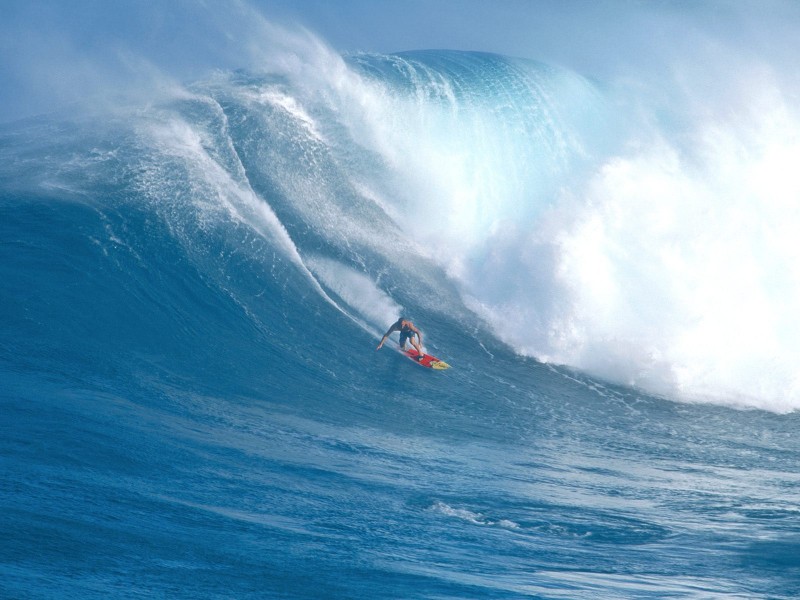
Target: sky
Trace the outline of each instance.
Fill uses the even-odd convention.
[[[97,88],[134,87],[157,72],[183,82],[201,77],[213,69],[254,68],[252,46],[259,43],[253,13],[278,26],[304,26],[340,52],[368,51],[387,52],[420,49],[452,49],[496,52],[566,66],[586,76],[602,79],[638,72],[668,70],[675,56],[690,60],[694,53],[714,55],[715,69],[736,68],[737,60],[726,63],[725,56],[752,56],[763,62],[793,64],[800,51],[800,2],[777,0],[491,0],[220,0],[166,0],[159,2],[123,0],[0,0],[0,121],[9,121],[58,108]]]

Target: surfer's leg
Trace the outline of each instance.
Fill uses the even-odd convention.
[[[402,332],[400,334],[399,343],[401,350],[405,352],[406,348],[406,342],[409,338],[409,337],[406,333]],[[411,338],[412,340],[412,345],[413,343],[413,338]]]

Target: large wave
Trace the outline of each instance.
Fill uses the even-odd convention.
[[[619,113],[632,100],[617,90],[600,89],[573,73],[506,57],[438,52],[384,57],[355,57],[354,64],[378,82],[371,98],[383,111],[361,113],[354,119],[370,133],[357,141],[375,151],[399,181],[381,193],[400,228],[429,252],[459,285],[465,303],[491,323],[495,333],[521,353],[572,366],[671,397],[787,410],[797,407],[800,391],[796,369],[800,270],[795,241],[800,180],[789,162],[798,155],[799,116],[769,77],[748,72],[758,86],[730,102],[738,108],[733,115],[680,106],[654,123],[646,109],[640,121]]]
[[[77,154],[72,146],[49,171],[31,173],[29,183],[81,193],[123,169],[120,184],[159,215],[185,247],[200,255],[208,252],[208,232],[237,232],[239,248],[268,246],[296,268],[314,293],[348,317],[352,325],[377,335],[402,307],[441,315],[472,332],[477,314],[495,336],[521,354],[572,367],[673,398],[788,410],[800,407],[798,320],[794,315],[800,299],[800,263],[794,233],[800,220],[800,177],[790,163],[800,149],[800,119],[777,85],[764,76],[734,116],[673,107],[668,113],[645,92],[593,82],[567,69],[493,54],[439,51],[341,56],[310,35],[298,35],[269,48],[259,69],[221,72],[189,86],[170,86],[148,110],[116,109],[105,125],[83,123],[78,127],[93,132]],[[5,148],[6,169],[21,167]],[[39,160],[52,160],[53,151],[39,149]]]

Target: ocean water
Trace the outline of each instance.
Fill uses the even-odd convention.
[[[800,389],[797,378],[796,181],[762,187],[797,140],[790,106],[742,129],[711,126],[687,140],[688,125],[662,115],[677,134],[634,144],[615,90],[565,68],[487,53],[441,51],[340,55],[308,41],[304,52],[257,72],[223,70],[159,93],[152,101],[73,109],[4,124],[0,132],[0,519],[0,596],[7,598],[795,598],[800,596]],[[423,329],[426,348],[453,366],[443,373],[424,370],[376,341],[401,312]]]

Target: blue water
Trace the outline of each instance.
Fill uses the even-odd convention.
[[[594,363],[556,343],[566,332],[564,310],[582,298],[553,274],[579,254],[547,240],[584,239],[566,226],[587,206],[558,200],[565,183],[588,179],[621,142],[606,90],[566,70],[492,54],[438,52],[359,56],[271,73],[220,72],[149,103],[76,110],[6,124],[0,134],[0,466],[0,596],[14,598],[789,598],[800,596],[800,447],[795,397],[766,392],[737,398],[718,380],[659,378],[670,365],[686,366],[671,355],[640,379],[630,377],[628,354],[608,351],[664,332],[671,324],[611,338],[587,325],[582,349],[603,354]],[[376,341],[401,310],[423,330],[428,350],[453,365],[444,373],[424,370]],[[629,256],[621,263],[646,280],[645,268]]]

